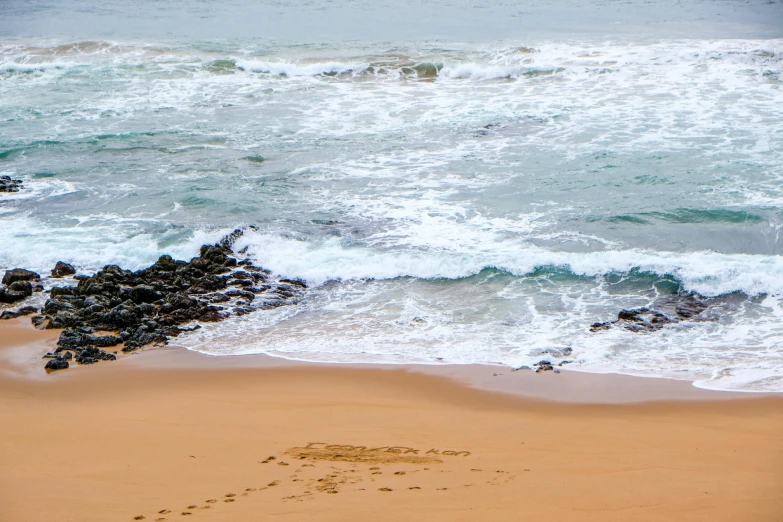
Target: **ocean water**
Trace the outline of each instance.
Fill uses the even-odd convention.
[[[23,267],[47,272],[60,259],[88,272],[109,263],[140,269],[165,252],[186,259],[236,226],[254,225],[237,244],[260,264],[283,276],[305,278],[311,290],[299,305],[232,318],[178,338],[178,343],[215,356],[261,353],[306,360],[340,362],[482,363],[515,366],[569,359],[574,370],[674,377],[708,388],[783,392],[783,3],[776,1],[645,2],[640,0],[529,3],[463,0],[439,2],[320,0],[306,2],[90,1],[59,2],[8,0],[0,17],[0,173],[24,179],[25,191],[0,196],[0,268]],[[621,308],[648,306],[662,309],[693,293],[711,304],[701,316],[648,333],[588,331],[593,322],[613,320]]]

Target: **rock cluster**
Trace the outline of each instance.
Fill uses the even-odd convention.
[[[222,321],[232,314],[241,315],[260,309],[269,309],[298,302],[306,286],[303,281],[272,278],[270,272],[254,265],[247,259],[240,261],[233,257],[232,244],[243,233],[239,228],[216,245],[203,245],[199,256],[187,261],[175,260],[167,255],[161,256],[152,266],[135,272],[110,264],[92,276],[75,275],[77,286],[53,286],[41,314],[32,317],[35,325],[63,329],[55,356],[72,354],[77,363],[89,364],[103,360],[114,360],[116,356],[98,349],[122,344],[122,352],[129,352],[151,343],[166,343],[169,338],[200,327],[182,328],[186,323]],[[63,274],[68,272],[59,264],[52,273]],[[118,335],[95,335],[96,331],[118,332]],[[17,270],[12,270],[5,277],[18,278]]]
[[[17,192],[21,189],[24,188],[22,184],[22,180],[16,180],[7,175],[2,175],[0,178],[0,193]]]
[[[596,332],[610,329],[614,326],[620,326],[629,331],[637,333],[658,331],[668,324],[677,323],[686,320],[692,320],[708,308],[708,304],[691,295],[678,301],[674,307],[674,313],[667,315],[661,311],[643,307],[631,309],[624,309],[619,312],[617,320],[609,322],[598,322],[591,325],[590,332]]]

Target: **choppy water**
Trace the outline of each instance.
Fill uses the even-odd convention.
[[[111,263],[140,268],[165,253],[188,258],[238,224],[259,227],[240,241],[260,264],[286,276],[306,278],[313,290],[301,305],[235,318],[179,339],[192,348],[214,354],[268,353],[311,360],[532,364],[550,349],[571,347],[577,370],[675,376],[717,389],[783,390],[783,89],[783,8],[779,2],[699,2],[653,6],[639,2],[590,2],[521,8],[493,2],[427,4],[385,2],[370,10],[352,2],[291,4],[227,2],[72,3],[66,8],[44,2],[11,2],[0,22],[0,171],[24,179],[27,191],[0,196],[0,266],[49,270],[58,259],[74,262],[83,272]],[[591,323],[613,319],[621,307],[656,305],[689,291],[716,298],[702,321],[684,322],[651,334],[587,331]]]

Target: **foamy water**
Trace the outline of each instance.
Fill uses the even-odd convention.
[[[216,355],[259,353],[330,362],[484,363],[517,366],[568,359],[576,370],[681,378],[706,388],[783,392],[783,263],[781,257],[783,133],[782,46],[779,4],[722,4],[734,23],[721,22],[713,4],[696,1],[692,11],[653,15],[631,2],[610,16],[599,2],[591,6],[604,17],[592,24],[566,5],[536,8],[524,24],[562,15],[570,31],[517,31],[505,21],[512,7],[488,4],[497,29],[457,31],[460,5],[444,6],[440,24],[427,34],[427,8],[406,28],[380,24],[378,38],[360,31],[348,42],[291,26],[285,39],[271,28],[265,39],[248,35],[241,23],[230,37],[216,38],[194,18],[188,23],[201,36],[154,37],[125,5],[109,3],[104,10],[58,8],[36,3],[12,5],[0,33],[0,173],[24,179],[25,191],[0,196],[0,268],[21,267],[46,271],[58,260],[72,261],[85,273],[109,263],[140,269],[165,252],[186,259],[236,226],[255,225],[237,244],[260,264],[284,276],[306,278],[312,289],[300,305],[234,318],[179,338],[190,348]],[[591,334],[589,324],[614,319],[621,308],[665,305],[692,292],[711,299],[704,315],[645,335],[618,329]],[[326,6],[336,35],[357,20],[371,21],[376,13],[353,9],[350,19]],[[213,16],[215,27],[230,27],[231,10],[201,12],[199,6],[181,16]],[[267,14],[285,26],[296,13],[282,8]],[[167,17],[148,5],[152,27]],[[95,34],[91,21],[99,19],[107,34]],[[130,29],[110,28],[124,15]],[[237,3],[236,9],[268,9]]]

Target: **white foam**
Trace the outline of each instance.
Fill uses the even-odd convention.
[[[310,241],[252,232],[240,239],[237,246],[249,248],[261,264],[285,276],[303,278],[314,284],[321,284],[329,280],[386,279],[401,277],[458,279],[472,276],[487,268],[494,268],[519,276],[530,274],[539,268],[552,267],[566,269],[577,275],[589,277],[627,273],[633,270],[674,277],[681,281],[685,290],[708,296],[713,296],[742,291],[750,296],[762,294],[783,295],[783,258],[776,256],[698,252],[681,253],[637,250],[610,250],[599,252],[555,252],[524,244],[518,240],[476,243],[466,236],[464,244],[435,245],[427,250],[416,248],[415,244],[409,248],[368,248],[366,243],[354,246],[337,237]],[[370,244],[387,236],[382,234],[368,239]],[[477,230],[477,237],[485,234]],[[436,229],[431,236],[439,235]],[[424,238],[414,238],[424,243]]]
[[[228,228],[210,231],[196,230],[180,241],[167,247],[162,247],[161,242],[167,239],[166,234],[144,232],[143,220],[126,218],[110,214],[76,216],[72,217],[77,224],[65,222],[58,224],[45,223],[33,218],[21,216],[7,216],[3,218],[4,227],[0,227],[0,244],[6,245],[0,252],[0,267],[6,268],[21,267],[47,274],[59,260],[74,264],[81,273],[95,271],[108,264],[116,264],[129,269],[137,269],[148,266],[165,252],[177,258],[186,259],[197,255],[200,245],[214,243],[233,229]]]

